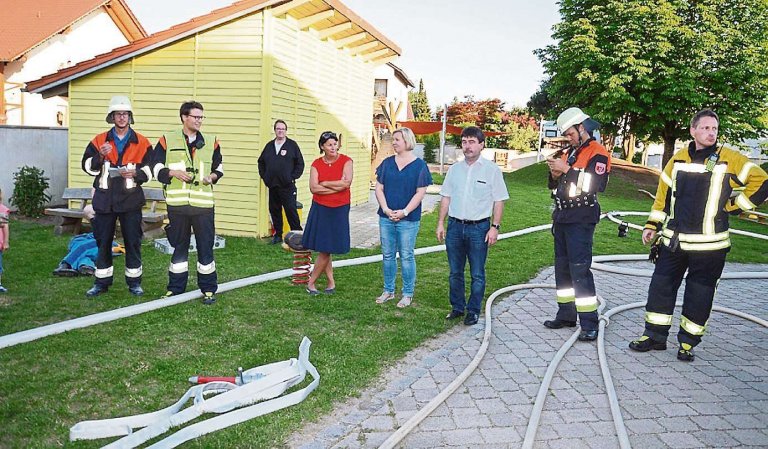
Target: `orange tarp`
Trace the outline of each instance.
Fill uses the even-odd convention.
[[[409,128],[417,135],[422,135],[431,134],[442,131],[442,122],[436,121],[425,122],[417,121],[404,121],[398,123],[400,126]],[[446,133],[450,134],[459,135],[461,134],[463,128],[455,125],[447,124],[446,127]],[[502,132],[488,132],[484,131],[484,136],[496,136],[506,134]]]

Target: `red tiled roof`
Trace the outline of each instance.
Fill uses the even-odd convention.
[[[194,33],[263,9],[267,7],[279,5],[288,2],[284,0],[240,0],[228,6],[214,10],[207,14],[192,19],[129,44],[57,72],[34,81],[28,82],[26,90],[33,93],[41,93],[61,85],[67,82],[129,58],[182,39]],[[389,47],[398,54],[402,51],[373,27],[337,0],[322,0],[327,4],[358,25],[371,35]]]
[[[16,60],[33,48],[55,35],[63,31],[81,18],[101,7],[105,7],[116,24],[130,42],[147,34],[123,0],[36,0],[29,2],[17,0],[0,0],[0,11],[2,11],[2,26],[0,26],[0,62],[8,62]]]

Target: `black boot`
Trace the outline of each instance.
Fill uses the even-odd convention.
[[[597,339],[598,335],[598,330],[582,330],[577,338],[578,338],[579,341],[593,341]]]
[[[73,269],[69,263],[62,261],[58,266],[52,273],[54,276],[67,277],[73,277],[77,275],[77,271]]]
[[[680,343],[677,355],[678,360],[690,362],[694,360],[695,356],[692,350],[692,345],[684,343]]]
[[[569,321],[557,319],[552,320],[548,320],[543,323],[545,327],[552,329],[559,329],[565,327],[576,327],[576,321]]]
[[[102,286],[98,284],[94,284],[86,293],[86,297],[95,297],[108,291],[108,287]]]
[[[637,340],[633,341],[629,343],[629,348],[635,351],[640,352],[647,352],[651,350],[666,350],[667,348],[666,341],[662,341],[664,342],[654,340],[647,336],[643,335]]]
[[[134,295],[135,296],[141,296],[145,293],[144,292],[141,286],[142,285],[133,285],[135,286],[130,286],[128,287],[130,294]]]

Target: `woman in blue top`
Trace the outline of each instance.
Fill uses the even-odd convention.
[[[415,244],[420,225],[421,211],[421,203],[426,191],[427,186],[432,184],[432,178],[426,163],[414,155],[412,151],[416,143],[413,132],[408,128],[400,128],[393,132],[393,147],[396,154],[384,160],[376,170],[377,178],[375,193],[380,206],[378,210],[379,217],[381,246],[383,257],[384,291],[375,301],[380,304],[387,302],[395,297],[395,281],[397,273],[397,264],[396,253],[399,253],[402,267],[402,297],[397,305],[400,309],[409,306],[413,299],[416,276],[416,267],[414,255]]]

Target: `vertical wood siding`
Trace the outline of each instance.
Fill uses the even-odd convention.
[[[225,176],[216,188],[216,231],[228,235],[265,236],[270,226],[266,203],[266,190],[258,175],[257,159],[264,145],[273,138],[272,124],[278,117],[288,122],[290,137],[298,142],[305,156],[306,170],[298,183],[299,199],[305,206],[304,215],[308,213],[311,200],[308,184],[310,162],[319,156],[317,142],[320,133],[328,129],[343,134],[343,151],[355,160],[355,178],[352,190],[353,205],[367,201],[370,175],[370,99],[373,83],[373,66],[318,38],[316,31],[299,31],[296,21],[288,16],[273,18],[267,9],[213,28],[70,82],[69,186],[89,186],[93,180],[79,168],[83,150],[93,136],[109,127],[104,120],[108,103],[112,95],[125,94],[132,99],[136,122],[134,128],[155,143],[164,132],[181,128],[177,110],[182,102],[193,98],[204,105],[206,118],[201,129],[205,136],[218,136],[223,150]],[[160,187],[156,180],[149,187]]]

